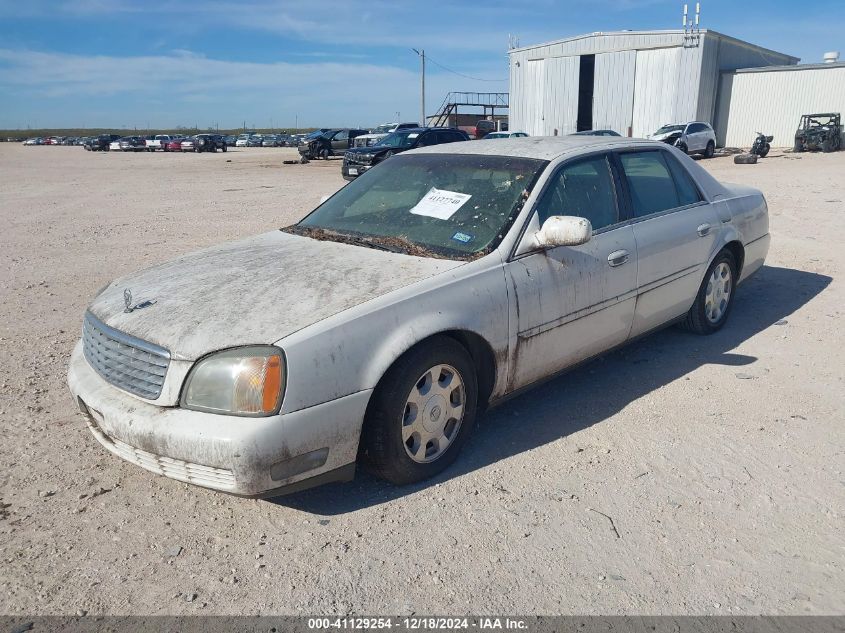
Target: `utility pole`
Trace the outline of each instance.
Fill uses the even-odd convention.
[[[420,125],[426,126],[425,103],[425,56],[424,49],[416,50],[418,49],[411,49],[420,57],[421,65],[421,118]]]

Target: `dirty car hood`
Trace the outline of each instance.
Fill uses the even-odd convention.
[[[461,261],[416,257],[274,231],[247,239],[216,246],[116,280],[91,303],[90,311],[111,327],[169,349],[174,358],[193,360],[211,351],[239,345],[272,343],[300,329],[339,312],[407,285],[462,265]],[[124,312],[124,289],[131,290],[133,312]]]

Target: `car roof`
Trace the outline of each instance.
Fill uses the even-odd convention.
[[[553,160],[559,157],[585,149],[611,149],[633,147],[664,147],[666,143],[641,139],[631,139],[624,137],[594,136],[535,136],[503,139],[494,144],[475,141],[458,142],[415,149],[412,153],[435,153],[496,155]]]
[[[465,133],[464,131],[458,128],[450,127],[416,127],[412,128],[405,128],[391,133],[399,133],[403,134],[410,133],[422,133],[428,131],[455,131]]]

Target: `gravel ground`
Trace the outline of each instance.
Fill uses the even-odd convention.
[[[457,464],[432,482],[398,489],[360,473],[354,482],[271,501],[242,500],[161,478],[111,456],[91,437],[65,386],[66,365],[88,300],[106,280],[204,246],[272,229],[296,220],[342,184],[338,162],[283,166],[293,149],[246,150],[210,155],[88,153],[76,147],[28,147],[0,145],[0,421],[0,614],[108,614],[487,613],[520,614],[842,614],[845,591],[845,461],[841,257],[845,233],[845,155],[773,155],[755,166],[735,166],[728,157],[701,163],[720,179],[761,187],[769,200],[773,241],[767,266],[739,292],[728,327],[706,339],[667,329],[544,385],[487,413]]]

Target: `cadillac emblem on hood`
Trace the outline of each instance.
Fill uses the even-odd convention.
[[[131,290],[127,288],[123,290],[123,295],[125,307],[124,312],[126,313],[130,313],[133,311],[132,302],[132,295]]]

